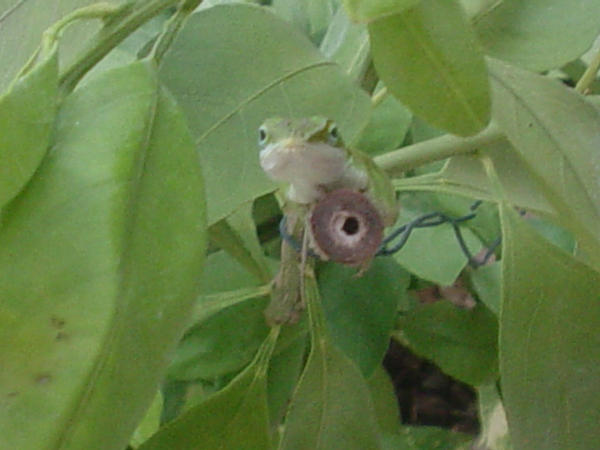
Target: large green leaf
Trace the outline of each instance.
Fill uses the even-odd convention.
[[[498,328],[496,317],[483,306],[477,306],[471,310],[460,309],[448,301],[439,301],[432,304],[420,306],[404,314],[398,321],[398,331],[393,335],[418,354],[433,361],[446,373],[462,381],[474,385],[495,380],[498,374],[497,339]]]
[[[8,85],[38,46],[43,32],[56,21],[70,12],[76,9],[96,2],[96,0],[62,0],[54,3],[49,8],[47,0],[0,0],[0,92],[4,91]],[[60,46],[61,60],[70,61],[75,53],[81,49],[93,30],[98,29],[98,23],[88,22],[66,31]]]
[[[332,341],[338,347],[358,365],[366,378],[379,366],[388,347],[390,334],[393,328],[398,304],[406,293],[410,279],[408,273],[391,258],[376,258],[367,272],[360,277],[356,277],[356,268],[350,268],[331,263],[324,266],[319,273],[319,284],[323,301],[323,307]]]
[[[432,124],[455,134],[463,136],[475,134],[486,126],[490,117],[490,103],[487,72],[482,54],[479,49],[475,34],[456,0],[422,0],[418,5],[402,13],[381,19],[368,24],[375,66],[379,75],[390,91],[415,113]]]
[[[39,55],[39,60],[13,81],[7,92],[0,96],[0,208],[17,195],[33,174],[46,152],[57,110],[58,66],[57,44],[53,43]]]
[[[265,9],[247,5],[233,4],[212,7],[192,15],[164,59],[160,75],[185,110],[191,127],[195,135],[206,178],[209,222],[213,223],[226,216],[240,205],[274,189],[274,184],[264,175],[258,163],[257,129],[264,119],[273,116],[305,116],[317,114],[328,116],[338,121],[344,138],[350,142],[366,122],[370,102],[368,96],[343,75],[335,64],[326,60],[305,37]]]
[[[234,450],[245,449],[267,450],[271,448],[268,424],[268,418],[266,384],[268,363],[277,339],[277,331],[273,329],[259,350],[252,363],[225,388],[198,405],[189,409],[176,419],[162,428],[138,449],[143,450],[179,450],[204,448],[209,449]]]
[[[393,383],[385,369],[380,365],[375,370],[368,380],[369,389],[372,397],[380,431],[383,433],[394,433],[398,431],[401,418],[398,402]]]
[[[336,448],[341,448],[350,450],[377,449],[381,447],[374,408],[367,384],[358,367],[332,343],[325,329],[325,323],[315,279],[309,275],[304,278],[305,282],[305,296],[308,309],[311,337],[311,350],[301,377],[296,387],[286,419],[284,432],[279,448],[283,450],[309,449],[322,450]]]
[[[600,3],[596,0],[505,0],[483,2],[482,8],[477,8],[472,18],[472,22],[486,53],[495,57],[535,71],[541,71],[560,67],[582,55],[589,48],[600,31],[600,24],[597,19],[600,14]],[[482,3],[481,0],[461,0],[465,3]]]
[[[205,249],[205,209],[200,168],[195,156],[193,140],[174,102],[160,87],[151,64],[142,62],[107,72],[66,99],[57,121],[53,147],[23,193],[5,209],[0,237],[0,399],[0,435],[6,448],[124,448],[154,395],[170,354],[180,337],[196,295]]]
[[[494,103],[494,115],[532,174],[538,179],[551,205],[564,217],[563,222],[595,257],[596,262],[600,267],[600,226],[600,151],[600,112],[575,92],[554,80],[512,67],[498,61],[490,60],[489,64],[493,81]]]
[[[600,381],[600,333],[600,274],[546,241],[529,228],[512,209],[503,204],[501,210],[504,241],[502,262],[503,278],[500,324],[500,368],[503,398],[512,442],[516,448],[538,449],[595,448],[600,437],[600,392],[598,388]]]

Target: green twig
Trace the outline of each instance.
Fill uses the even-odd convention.
[[[581,94],[585,94],[586,91],[596,78],[597,73],[600,68],[600,50],[596,52],[596,53],[582,76],[579,80],[575,87],[575,91]]]
[[[186,0],[181,3],[176,13],[168,20],[162,33],[156,41],[151,52],[152,59],[159,65],[164,55],[172,43],[187,18],[202,2],[202,0]]]
[[[384,87],[378,91],[372,96],[371,100],[371,104],[372,108],[374,108],[380,104],[386,97],[388,93],[388,88]]]
[[[389,172],[396,172],[408,170],[435,161],[442,160],[455,155],[474,152],[481,147],[495,142],[504,139],[504,135],[496,125],[492,124],[478,134],[471,137],[463,138],[449,134],[405,147],[399,149],[376,157],[374,159],[378,166]]]
[[[140,0],[133,5],[127,5],[126,12],[109,21],[105,25],[91,40],[90,44],[66,70],[60,75],[60,89],[63,97],[72,91],[83,76],[114,48],[142,25],[168,7],[176,5],[179,0]]]

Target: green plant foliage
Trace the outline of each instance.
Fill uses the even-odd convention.
[[[380,447],[372,401],[366,383],[357,366],[328,340],[321,340],[317,342],[313,341],[313,346],[304,370],[297,386],[287,414],[285,432],[280,445],[281,449],[296,449],[300,448],[323,449],[340,448],[361,450],[366,448],[375,449]]]
[[[370,391],[374,406],[379,428],[382,433],[388,433],[392,434],[397,432],[398,428],[398,423],[401,417],[394,388],[389,375],[384,368],[380,365],[374,371],[367,381],[369,386]]]
[[[477,306],[471,310],[460,309],[448,301],[439,301],[434,303],[417,307],[401,316],[397,325],[398,330],[394,335],[420,355],[435,362],[444,372],[464,382],[475,385],[495,380],[498,375],[497,348],[497,339],[498,329],[497,320],[492,313],[482,306]]]
[[[489,64],[493,80],[495,116],[530,171],[541,183],[551,205],[562,215],[565,224],[594,254],[600,247],[600,154],[597,150],[600,146],[600,113],[579,95],[553,80],[521,70],[500,62],[490,60]],[[600,261],[596,256],[595,260],[600,268]]]
[[[319,279],[320,288],[323,299],[323,307],[332,341],[338,347],[356,363],[366,378],[380,365],[389,344],[389,337],[394,325],[395,311],[405,295],[409,282],[409,275],[391,258],[376,258],[369,269],[362,277],[355,277],[356,269],[334,264],[328,264],[321,268]]]
[[[327,29],[327,31],[320,45],[320,51],[329,59],[336,62],[352,79],[359,80],[363,77],[370,61],[370,49],[368,32],[365,25],[352,23],[344,8],[338,8]]]
[[[12,0],[0,0],[0,68],[0,93],[5,90],[22,67],[38,47],[43,33],[54,22],[74,10],[96,2],[96,0],[62,0],[48,9],[46,0],[30,0],[26,1]],[[65,61],[73,59],[73,55],[81,49],[93,30],[98,28],[97,24],[88,22],[68,30],[61,45],[61,59]]]
[[[249,202],[242,205],[228,217],[217,222],[209,228],[209,234],[211,241],[230,254],[251,273],[257,278],[265,283],[269,282],[273,276],[269,267],[263,251],[257,238],[255,226],[252,216],[252,203]]]
[[[600,31],[600,26],[596,19],[600,14],[600,3],[595,0],[572,0],[568,2],[561,0],[505,0],[501,1],[461,0],[467,4],[477,3],[471,20],[486,53],[492,56],[534,71],[541,71],[560,67],[577,58],[589,49],[591,43]]]
[[[560,449],[569,448],[593,448],[599,440],[598,424],[600,420],[600,394],[597,387],[600,382],[600,360],[598,351],[600,340],[597,329],[600,318],[600,274],[549,243],[534,232],[507,206],[502,203],[501,214],[504,238],[502,268],[503,273],[502,302],[500,321],[500,367],[502,392],[512,441],[516,448]]]
[[[0,241],[1,354],[0,393],[4,405],[0,412],[0,432],[4,444],[11,448],[67,447],[72,448],[123,448],[151,402],[166,365],[166,356],[172,351],[181,334],[198,289],[198,279],[204,259],[205,235],[204,192],[192,140],[184,121],[171,97],[160,88],[151,63],[140,62],[105,73],[66,100],[58,117],[53,148],[24,192],[4,210]]]
[[[189,409],[179,417],[165,426],[139,448],[145,450],[197,449],[199,448],[232,450],[245,449],[267,449],[271,448],[268,424],[267,395],[266,391],[268,362],[277,339],[277,332],[272,331],[260,348],[252,363],[225,388],[198,405]]]
[[[251,361],[260,345],[268,334],[268,328],[264,319],[263,311],[269,301],[264,294],[259,297],[255,297],[222,309],[211,310],[212,314],[203,318],[187,330],[175,354],[169,369],[169,378],[182,380],[209,379],[240,370]],[[217,252],[208,258],[206,268],[202,276],[203,294],[197,301],[196,308],[201,309],[209,294],[223,294],[241,288],[259,285],[259,281],[245,270],[224,252]],[[228,330],[226,334],[221,331]]]
[[[470,279],[474,289],[480,299],[494,314],[499,315],[500,305],[501,300],[500,295],[502,274],[501,273],[501,266],[499,262],[494,262],[494,263],[481,267],[473,271],[470,275]]]
[[[356,147],[372,156],[385,153],[391,150],[398,148],[404,140],[412,122],[412,113],[394,97],[390,95],[386,95],[384,99],[378,104],[373,106],[370,120],[357,142],[353,144]],[[382,91],[377,90],[375,95]]]
[[[41,0],[0,0],[0,447],[10,449],[246,449],[251,450],[358,449],[592,449],[600,439],[600,337],[600,126],[598,22],[600,3],[596,0],[113,0],[62,0],[51,7]],[[334,119],[347,146],[361,150],[392,177],[400,209],[397,223],[383,235],[419,217],[476,215],[459,226],[473,256],[502,239],[488,265],[471,268],[450,223],[414,229],[404,247],[393,256],[373,258],[368,267],[353,268],[315,258],[311,232],[300,250],[282,245],[278,224],[282,214],[297,215],[297,232],[311,222],[311,205],[291,205],[284,189],[266,176],[259,164],[258,126],[273,117],[303,118],[316,115]],[[477,391],[481,433],[476,438],[438,427],[402,425],[394,388],[381,364],[391,337]],[[276,147],[280,157],[332,151],[338,137],[331,128],[299,146],[287,141]],[[298,299],[296,322],[269,327],[264,314],[271,297]],[[429,303],[421,291],[456,283],[478,303],[464,310],[445,300]],[[311,177],[311,164],[298,165],[319,194],[337,186]],[[281,265],[297,276],[272,280]],[[350,238],[353,228],[345,221],[342,229]],[[390,193],[386,210],[396,206]],[[351,170],[336,163],[345,176]]]
[[[475,134],[486,126],[490,118],[490,105],[488,82],[485,65],[475,35],[457,1],[439,0],[422,0],[419,5],[402,13],[381,19],[368,24],[375,66],[379,75],[391,92],[417,115],[434,125],[457,135],[466,136]]]
[[[452,285],[461,271],[467,265],[467,258],[460,248],[453,229],[449,223],[439,226],[414,230],[405,246],[392,256],[403,268],[425,280],[444,286]],[[481,243],[470,230],[462,227],[463,236],[467,245],[474,255],[481,249]],[[405,224],[422,214],[422,211],[408,209],[411,205],[403,204],[397,224]]]
[[[57,44],[53,43],[49,48],[45,48],[38,60],[34,59],[23,70],[0,98],[0,208],[17,195],[36,170],[47,150],[57,110],[58,72],[58,57]]]
[[[317,44],[320,42],[327,29],[330,22],[336,11],[339,0],[272,0],[272,6],[275,12],[281,17],[293,24],[313,41]]]
[[[400,13],[409,8],[416,6],[421,0],[343,0],[345,6],[353,20],[360,22],[369,22],[387,16]]]
[[[267,390],[271,429],[276,430],[283,421],[296,384],[301,374],[305,361],[308,345],[308,339],[306,333],[295,340],[289,346],[273,356],[269,366]]]
[[[459,155],[451,157],[440,171],[419,176],[395,180],[395,186],[400,190],[421,190],[452,194],[485,200],[499,201],[498,196],[491,185],[479,158],[473,155]],[[531,176],[526,166],[516,152],[509,143],[504,140],[484,147],[480,150],[492,159],[505,196],[514,204],[531,211],[541,213],[547,216],[556,216],[554,209],[545,198],[543,188],[537,180]]]
[[[148,410],[133,434],[129,445],[135,448],[137,448],[155,433],[156,433],[160,426],[160,422],[163,406],[163,398],[159,390],[156,395]]]
[[[304,36],[290,28],[288,24],[266,10],[248,5],[235,4],[218,6],[204,10],[191,16],[164,59],[160,77],[173,93],[186,113],[196,140],[206,177],[209,224],[225,217],[240,205],[275,189],[274,185],[264,174],[258,165],[257,130],[265,117],[280,116],[308,116],[317,114],[334,118],[340,124],[341,134],[350,142],[367,120],[369,100],[366,94],[346,78],[335,64],[326,60]],[[223,184],[227,179],[235,179],[237,183]]]

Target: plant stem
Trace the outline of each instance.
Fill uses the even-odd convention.
[[[63,97],[72,91],[85,74],[115,47],[139,27],[166,8],[177,4],[179,0],[140,0],[134,5],[128,8],[126,14],[108,22],[92,39],[90,44],[64,72],[60,78],[60,90]]]
[[[449,134],[405,147],[390,152],[376,157],[374,159],[377,165],[386,171],[391,172],[405,171],[435,161],[442,160],[455,155],[469,153],[473,152],[482,146],[490,144],[502,139],[504,139],[504,135],[495,124],[489,124],[491,125],[475,136],[464,138]]]
[[[178,33],[187,18],[202,2],[202,0],[186,0],[181,3],[177,11],[166,23],[164,30],[155,43],[152,50],[151,55],[157,65],[160,65],[162,58],[170,46],[175,37]]]
[[[372,108],[374,108],[380,104],[386,97],[388,93],[388,91],[386,87],[384,87],[381,89],[376,93],[372,96],[371,101]]]
[[[600,50],[597,51],[589,65],[582,76],[579,80],[575,87],[575,91],[581,94],[585,94],[585,92],[594,81],[599,68],[600,68]]]

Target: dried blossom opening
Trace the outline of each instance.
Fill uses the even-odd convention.
[[[310,219],[312,239],[312,245],[315,251],[325,259],[330,259],[336,262],[353,266],[358,266],[367,263],[372,259],[380,245],[383,237],[383,220],[373,204],[363,193],[347,189],[339,189],[324,196],[312,209]]]

